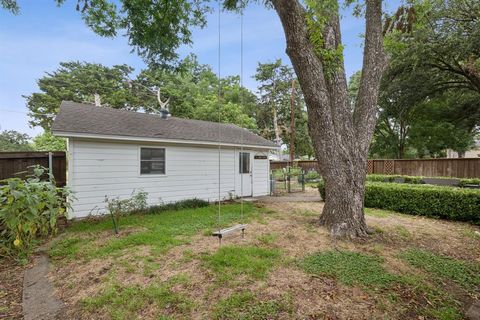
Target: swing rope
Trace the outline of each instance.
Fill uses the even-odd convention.
[[[217,0],[218,6],[218,94],[217,101],[218,107],[217,105],[218,111],[217,109],[218,115],[218,217],[217,221],[219,233],[221,226],[221,100],[220,102],[221,96],[221,0]]]
[[[212,235],[218,236],[220,245],[223,234],[237,230],[242,230],[242,238],[244,235],[245,225],[243,224],[229,228],[222,230],[221,227],[221,162],[221,96],[222,93],[221,89],[221,0],[217,0],[218,8],[218,94],[217,101],[218,123],[218,204],[217,223],[218,231]],[[243,128],[241,128],[240,139],[241,146],[240,149],[240,167],[239,169],[241,181],[240,218],[242,224],[244,220],[243,180],[244,152],[244,135]],[[241,91],[240,96],[240,104],[243,108],[244,102],[243,87],[243,17],[243,11],[242,9],[240,19],[241,39],[240,84]],[[234,169],[235,167],[235,158],[236,149],[234,149]],[[248,168],[248,174],[250,174],[250,168]],[[236,189],[236,185],[234,185],[234,189]]]
[[[243,72],[244,69],[243,62],[244,64],[243,57],[243,8],[240,13],[240,94],[240,104],[243,109],[244,105],[244,92],[243,81],[244,77]],[[243,172],[241,175],[241,199],[240,203],[241,209],[241,215],[240,219],[242,224],[244,221],[244,202],[243,195],[244,197],[243,190]],[[244,132],[242,127],[241,134],[241,143],[242,165],[244,160],[243,156]]]

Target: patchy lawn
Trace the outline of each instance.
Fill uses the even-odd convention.
[[[249,223],[243,240],[240,233],[224,238],[222,246],[210,234],[217,226],[217,207],[167,212],[151,215],[125,217],[121,222],[120,237],[113,236],[111,220],[76,223],[52,242],[50,252],[55,267],[50,276],[56,287],[56,293],[68,306],[63,318],[104,319],[176,319],[180,318],[203,319],[369,319],[373,318],[406,319],[462,319],[466,310],[474,300],[480,298],[480,239],[475,232],[479,228],[471,225],[410,216],[379,210],[367,209],[367,222],[376,232],[370,239],[359,241],[343,241],[332,239],[326,230],[314,224],[323,207],[321,203],[279,201],[260,205],[245,204],[245,222]],[[221,226],[239,223],[239,204],[228,204],[222,208]]]

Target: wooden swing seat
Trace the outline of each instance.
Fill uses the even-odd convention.
[[[220,242],[223,237],[223,236],[236,231],[239,230],[243,231],[242,232],[242,237],[244,237],[244,233],[245,229],[247,226],[247,224],[239,224],[234,226],[216,231],[212,233],[212,237],[213,236],[219,237]]]

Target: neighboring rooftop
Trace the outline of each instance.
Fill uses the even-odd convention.
[[[272,142],[247,130],[232,124],[220,124],[213,122],[172,117],[163,120],[159,114],[149,114],[103,107],[99,107],[89,104],[64,101],[61,105],[52,127],[53,133],[68,136],[69,134],[76,135],[81,134],[111,136],[119,136],[154,139],[168,139],[196,141],[218,142],[219,126],[220,128],[220,141],[227,144],[260,146],[276,148],[277,146]]]

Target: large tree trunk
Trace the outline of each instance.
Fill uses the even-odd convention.
[[[334,159],[338,164],[337,168],[328,171],[323,175],[326,187],[326,200],[324,208],[319,220],[320,224],[326,226],[334,236],[361,237],[367,235],[367,228],[364,216],[363,208],[364,202],[364,190],[366,171],[366,166],[360,163],[353,166],[344,162],[340,159]]]
[[[366,0],[366,21],[365,44],[362,75],[356,105],[353,112],[348,102],[347,83],[343,63],[339,65],[333,73],[326,76],[324,61],[318,54],[310,40],[306,22],[306,10],[298,0],[271,0],[281,20],[286,35],[287,51],[300,83],[308,109],[309,123],[309,132],[312,139],[321,171],[326,183],[326,204],[318,222],[326,227],[336,236],[358,237],[365,236],[367,232],[363,209],[364,191],[368,151],[376,121],[377,101],[381,76],[386,64],[383,44],[381,0]],[[326,49],[334,49],[341,45],[341,40],[339,16],[338,12],[328,17],[329,21],[322,32]]]

